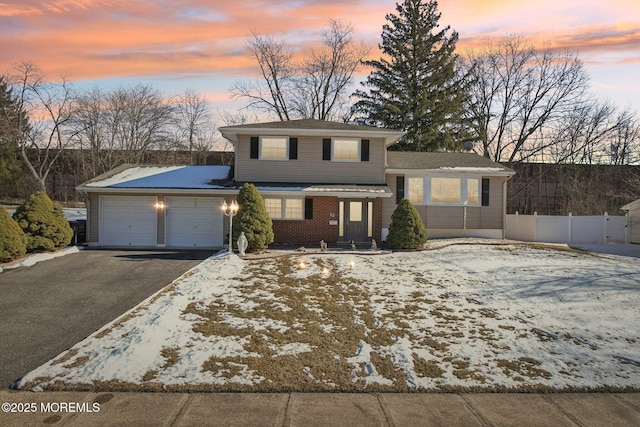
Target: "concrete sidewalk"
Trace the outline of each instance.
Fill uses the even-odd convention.
[[[38,425],[77,426],[95,425],[106,426],[197,426],[359,426],[589,426],[640,426],[640,393],[598,394],[577,393],[573,394],[389,394],[307,394],[301,393],[279,394],[231,393],[198,394],[50,392],[36,393],[6,390],[0,392],[0,401],[3,405],[0,415],[0,426],[34,426]],[[23,412],[29,408],[32,413],[13,413],[12,410]]]

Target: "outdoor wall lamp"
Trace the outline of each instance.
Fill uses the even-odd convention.
[[[158,201],[157,203],[156,201],[155,207],[157,210],[161,210],[165,209],[165,206],[163,201]]]
[[[239,209],[237,202],[234,199],[229,206],[225,200],[222,206],[223,213],[230,218],[229,231],[229,254],[233,253],[232,246],[232,219],[237,213]]]

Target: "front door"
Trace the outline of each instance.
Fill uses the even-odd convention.
[[[357,200],[340,200],[340,240],[348,242],[352,241],[359,242],[364,242],[368,241],[369,229],[368,223],[369,219],[368,204],[365,198]]]

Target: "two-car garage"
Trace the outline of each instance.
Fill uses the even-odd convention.
[[[223,215],[220,207],[223,201],[222,197],[203,197],[169,196],[164,197],[150,196],[121,196],[100,195],[99,200],[99,246],[128,247],[210,248],[218,248],[223,246]]]

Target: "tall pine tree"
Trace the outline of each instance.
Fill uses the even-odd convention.
[[[465,106],[467,95],[465,80],[459,73],[457,65],[458,57],[454,52],[459,35],[448,26],[440,30],[438,22],[441,14],[437,11],[437,1],[406,0],[396,6],[397,14],[387,14],[387,22],[383,27],[381,49],[384,55],[381,59],[364,62],[374,69],[363,84],[369,91],[358,90],[354,95],[360,99],[354,107],[356,114],[365,124],[403,130],[407,135],[392,148],[405,151],[461,150],[465,141],[470,139],[465,126]]]
[[[9,86],[2,75],[0,78],[0,182],[7,182],[14,181],[18,178],[22,165],[18,150],[18,138],[20,138],[20,120],[26,121],[26,112],[21,109]]]

